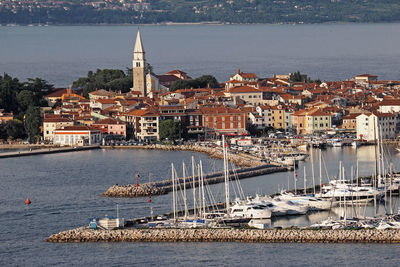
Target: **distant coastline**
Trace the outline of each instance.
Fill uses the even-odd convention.
[[[130,23],[124,23],[126,24],[116,23],[117,24],[109,23],[74,23],[46,24],[35,23],[31,24],[0,24],[0,27],[53,27],[76,26],[221,26],[242,25],[246,25],[250,26],[255,25],[310,25],[347,25],[345,24],[354,25],[383,24],[395,24],[400,23],[400,19],[399,21],[381,22],[353,22],[343,21],[331,22],[309,23],[299,23],[295,22],[291,23],[287,22],[273,23],[230,23],[213,21],[195,22],[173,22],[151,23],[142,24]]]

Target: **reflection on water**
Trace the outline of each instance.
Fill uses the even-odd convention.
[[[337,206],[328,211],[311,212],[306,215],[296,216],[276,217],[272,219],[271,226],[274,227],[287,227],[291,226],[304,227],[317,223],[329,218],[338,219],[346,216],[348,219],[353,218],[357,218],[374,217],[375,215],[373,202],[366,204],[356,205],[348,205],[345,210],[344,207]],[[390,213],[389,204],[390,203],[378,202],[376,208],[376,216],[383,215]],[[393,211],[397,213],[398,207],[398,197],[393,197]]]

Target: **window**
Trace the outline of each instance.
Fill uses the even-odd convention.
[[[140,67],[140,62],[136,62],[136,67]]]

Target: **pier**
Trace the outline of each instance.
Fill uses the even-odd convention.
[[[370,229],[348,230],[332,230],[328,229],[324,230],[302,229],[270,229],[266,230],[250,229],[207,228],[199,229],[179,229],[173,228],[165,229],[134,229],[134,228],[110,230],[96,230],[83,227],[62,232],[50,236],[46,241],[59,243],[80,242],[245,242],[252,243],[256,242],[261,243],[396,243],[400,243],[400,230],[382,230]]]
[[[16,151],[10,152],[0,153],[0,158],[6,158],[17,157],[28,156],[46,154],[62,153],[69,152],[83,151],[88,150],[99,149],[99,146],[85,146],[81,147],[52,147],[36,149],[21,151]]]
[[[140,197],[166,194],[172,191],[173,187],[171,179],[160,181],[141,184],[137,186],[133,184],[127,185],[115,185],[110,187],[102,196],[111,197]],[[278,172],[282,172],[290,170],[294,167],[283,167],[266,164],[256,167],[240,168],[229,171],[229,176],[234,178],[230,178],[230,180],[239,179],[243,179]],[[225,182],[224,172],[215,172],[217,173],[206,174],[203,181],[207,184],[215,184]],[[177,189],[182,191],[184,183],[187,190],[188,189],[193,188],[193,176],[180,178],[177,181],[178,184]],[[200,182],[197,176],[195,176],[195,187],[199,186]]]

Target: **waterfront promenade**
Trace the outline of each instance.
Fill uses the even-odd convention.
[[[400,230],[381,230],[371,229],[349,230],[331,230],[295,229],[270,229],[266,230],[250,229],[231,229],[225,228],[213,229],[209,228],[199,229],[177,229],[173,228],[167,229],[128,229],[106,230],[94,230],[82,227],[58,233],[50,236],[46,241],[63,243],[74,242],[247,242],[252,243],[256,242],[263,243],[400,243]]]

